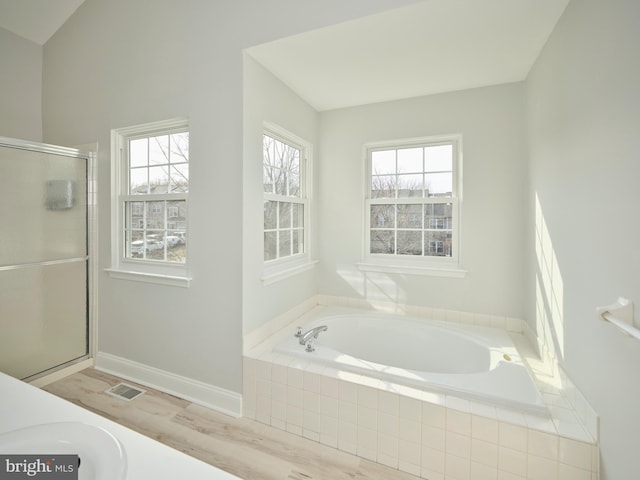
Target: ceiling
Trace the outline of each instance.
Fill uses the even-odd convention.
[[[422,0],[412,5],[253,47],[246,51],[311,105],[319,111],[519,81],[524,80],[569,1],[565,0]],[[43,46],[85,0],[0,0],[0,27]]]
[[[0,0],[0,27],[43,46],[51,37],[66,21],[85,0]]]
[[[313,31],[250,48],[247,52],[312,106],[319,111],[499,84],[524,80],[570,0],[424,0],[410,6]]]

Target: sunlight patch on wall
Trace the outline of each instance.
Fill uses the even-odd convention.
[[[398,285],[398,283],[387,274],[375,272],[364,272],[345,267],[336,269],[338,274],[353,290],[357,294],[359,298],[367,301],[371,307],[379,310],[388,311],[391,305],[394,305],[393,309],[394,313],[403,313],[398,311],[398,306],[406,303],[408,299],[406,291]]]
[[[535,195],[535,241],[536,263],[536,330],[541,352],[546,353],[553,359],[559,360],[564,358],[564,339],[563,296],[564,288],[562,275],[549,231],[544,216],[538,195]]]

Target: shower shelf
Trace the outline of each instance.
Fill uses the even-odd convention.
[[[596,308],[599,318],[612,324],[628,335],[640,340],[640,330],[634,326],[633,303],[625,298],[619,297],[616,302],[610,305]]]

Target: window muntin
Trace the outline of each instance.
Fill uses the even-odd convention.
[[[367,235],[366,250],[368,259],[407,259],[419,257],[421,261],[454,262],[459,260],[458,243],[458,208],[459,194],[457,165],[459,157],[459,137],[447,139],[425,140],[400,144],[379,146],[368,148],[368,194],[366,204],[367,212],[366,219]]]
[[[187,257],[186,241],[187,227],[187,196],[189,189],[189,132],[182,129],[177,131],[157,132],[150,135],[138,135],[126,138],[123,144],[123,157],[126,173],[126,184],[125,193],[121,197],[121,207],[124,211],[122,231],[124,247],[122,253],[125,260],[139,260],[177,264],[185,264]]]
[[[308,205],[305,188],[305,147],[271,132],[264,132],[263,137],[263,185],[264,199],[263,203],[264,257],[264,262],[271,262],[294,257],[307,253],[305,243],[305,229],[308,213]]]

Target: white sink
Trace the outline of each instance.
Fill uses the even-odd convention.
[[[103,428],[79,422],[61,422],[35,425],[0,434],[0,454],[27,454],[36,455],[65,454],[69,455],[77,454],[81,461],[78,471],[78,480],[125,480],[127,463],[125,451],[117,438]]]

